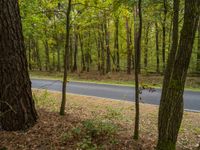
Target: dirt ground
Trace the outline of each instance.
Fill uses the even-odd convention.
[[[158,107],[153,105],[141,104],[140,107],[140,138],[137,142],[133,140],[134,126],[134,104],[130,102],[120,101],[86,96],[74,95],[67,95],[67,99],[66,116],[59,116],[59,110],[61,94],[57,92],[43,91],[35,89],[33,93],[36,104],[39,117],[37,124],[32,128],[26,132],[10,132],[0,131],[0,149],[17,150],[37,150],[35,149],[44,150],[79,150],[77,149],[94,150],[98,149],[107,150],[152,150],[156,147],[157,131],[157,121]],[[184,115],[183,121],[178,138],[177,149],[182,150],[188,150],[197,149],[198,145],[200,142],[200,113],[185,112]]]

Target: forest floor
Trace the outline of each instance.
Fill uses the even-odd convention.
[[[69,73],[68,81],[72,81],[91,82],[97,83],[112,84],[117,84],[129,86],[133,86],[134,84],[134,75],[128,75],[124,72],[116,73],[109,73],[103,76],[101,75],[96,71],[90,71],[92,72],[76,73]],[[145,74],[147,75],[142,74],[141,76],[140,74],[140,84],[150,86],[148,87],[158,88],[162,87],[163,77],[162,75],[154,74]],[[62,80],[63,74],[64,73],[58,72],[47,72],[35,71],[31,71],[30,74],[32,78],[47,79],[51,79]],[[193,76],[189,75],[187,78],[186,85],[186,89],[197,91],[200,91],[200,75],[198,76]]]
[[[33,150],[37,149],[42,150],[73,150],[77,149],[88,150],[102,150],[106,149],[115,150],[152,150],[156,147],[157,131],[157,121],[158,107],[153,105],[141,104],[140,125],[140,138],[137,142],[133,140],[134,118],[134,103],[93,97],[69,94],[67,96],[66,116],[62,116],[58,115],[61,98],[61,93],[34,89],[33,93],[39,117],[37,124],[32,128],[26,132],[8,132],[0,131],[0,147],[10,150]],[[200,138],[200,113],[184,112],[183,120],[178,139],[177,148],[179,150],[195,150],[199,146]]]

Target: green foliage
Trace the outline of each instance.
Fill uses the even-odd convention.
[[[56,105],[57,107],[56,102],[57,102],[56,98],[52,97],[46,89],[45,91],[44,91],[41,93],[37,94],[33,94],[33,98],[36,104],[36,106],[40,108],[40,107],[47,108],[45,109],[51,108],[51,110],[55,111],[57,110]]]
[[[133,58],[134,58],[134,27],[135,22],[134,17],[135,12],[133,10],[137,3],[136,0],[78,0],[72,1],[71,24],[71,31],[70,35],[72,43],[72,54],[74,51],[74,36],[77,34],[82,37],[83,49],[83,53],[84,57],[89,52],[92,61],[90,65],[93,70],[97,70],[98,58],[98,49],[97,42],[100,33],[102,39],[104,36],[100,26],[106,22],[108,23],[109,38],[109,43],[111,54],[111,62],[112,68],[115,68],[114,60],[116,53],[116,49],[114,48],[115,36],[115,21],[119,18],[119,44],[120,66],[121,70],[127,70],[127,56],[126,33],[126,18],[129,17],[132,38],[131,41],[133,43],[131,46]],[[58,50],[60,50],[60,59],[61,69],[63,66],[63,60],[65,45],[66,21],[66,17],[67,1],[63,0],[47,0],[43,1],[37,0],[21,0],[20,3],[21,12],[23,27],[23,31],[25,39],[25,43],[27,50],[27,55],[29,62],[34,70],[39,68],[37,55],[39,55],[41,63],[42,69],[45,69],[46,61],[47,59],[45,47],[45,42],[47,42],[49,47],[49,55],[51,72],[55,70],[58,63]],[[162,50],[161,52],[162,43],[163,7],[163,0],[146,0],[142,2],[142,7],[143,25],[141,62],[142,73],[156,72],[156,58],[155,35],[155,23],[158,23],[159,39],[159,59],[162,59]],[[171,44],[171,33],[172,9],[173,5],[172,1],[167,1],[167,18],[165,26],[166,26],[166,57],[169,52]],[[193,54],[190,67],[190,71],[193,72],[196,70],[197,60],[197,47],[198,43],[196,39],[195,46],[195,50]],[[78,49],[78,57],[77,55],[78,70],[81,70],[81,59],[80,42],[79,40]],[[144,49],[148,46],[148,66],[144,68]],[[148,45],[145,44],[145,32],[148,25],[150,26],[149,28]],[[34,41],[38,41],[39,54],[36,53]],[[180,19],[184,15],[182,10],[180,13]],[[181,10],[184,5],[183,1],[181,1]],[[160,69],[163,65],[162,61],[160,61]],[[180,22],[180,27],[182,24],[182,19]],[[105,41],[103,47],[106,48]],[[72,55],[73,60],[73,54]]]
[[[63,142],[69,142],[74,140],[72,139],[78,139],[77,147],[84,150],[91,149],[91,150],[102,149],[104,144],[105,144],[104,142],[112,144],[116,144],[117,140],[115,138],[116,134],[118,130],[118,127],[110,121],[109,120],[95,119],[89,119],[84,121],[76,127],[67,132],[62,134],[62,138]]]
[[[107,107],[107,113],[105,117],[106,118],[110,120],[119,120],[123,119],[123,116],[121,112],[123,110],[115,109],[117,108]]]

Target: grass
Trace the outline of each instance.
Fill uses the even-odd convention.
[[[134,76],[132,75],[127,75],[127,74],[123,72],[119,73],[110,73],[104,76],[99,75],[97,72],[92,72],[88,73],[86,72],[84,73],[70,73],[68,79],[70,81],[87,82],[92,83],[109,84],[125,86],[134,86]],[[159,75],[141,75],[140,77],[140,81],[141,85],[144,85],[153,88],[161,88],[162,86],[163,77]],[[35,72],[30,72],[31,77],[37,79],[42,79],[61,80],[62,82],[62,78],[63,74],[59,72],[49,72],[33,71]],[[187,90],[196,91],[200,91],[200,77],[188,77],[186,83],[186,88]]]
[[[93,150],[108,150],[106,149],[115,150],[135,150],[139,149],[144,150],[152,150],[155,148],[157,136],[157,121],[158,107],[153,105],[141,104],[140,107],[141,111],[140,120],[140,138],[137,142],[133,140],[134,118],[135,108],[133,103],[124,101],[110,100],[101,98],[68,94],[67,99],[66,116],[61,116],[58,114],[60,105],[61,93],[35,89],[33,93],[39,117],[38,123],[27,132],[8,132],[0,131],[0,147],[3,146],[9,149],[19,150],[24,149],[53,149],[51,150],[63,149],[74,150],[72,149]],[[200,126],[200,113],[185,112],[184,115],[183,120],[178,139],[177,148],[179,150],[193,149],[199,144]]]

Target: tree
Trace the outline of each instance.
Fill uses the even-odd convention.
[[[198,29],[198,45],[197,58],[197,72],[200,72],[200,22],[199,20]]]
[[[135,116],[135,122],[134,139],[136,139],[136,141],[139,137],[139,98],[140,100],[139,95],[139,79],[138,77],[140,65],[140,59],[141,43],[142,27],[142,19],[141,4],[141,0],[139,0],[138,3],[138,7],[135,7],[136,18],[138,15],[139,21],[139,23],[137,27],[137,31],[135,35],[136,35],[135,40],[135,107],[136,111]],[[136,22],[136,19],[135,20]]]
[[[127,74],[131,74],[131,59],[132,53],[131,48],[130,45],[131,47],[130,41],[131,43],[130,37],[130,33],[131,35],[130,30],[129,23],[129,19],[130,18],[126,17],[126,29],[127,39],[126,37],[127,45]]]
[[[64,64],[64,74],[63,78],[62,93],[62,101],[60,111],[60,115],[64,115],[65,114],[66,98],[66,92],[67,76],[67,70],[68,72],[67,65],[69,56],[69,52],[70,38],[70,19],[71,5],[71,1],[73,0],[69,0],[68,5],[68,7],[66,15],[66,42],[65,49]]]
[[[115,20],[115,33],[114,38],[115,36],[114,43],[114,48],[116,52],[115,55],[116,53],[116,58],[115,56],[116,60],[116,71],[119,72],[120,70],[120,63],[119,48],[119,17],[117,16]]]
[[[166,24],[167,10],[167,0],[164,0],[163,3],[164,11],[164,15],[163,19],[164,17],[162,25],[163,30],[162,41],[162,54],[163,68],[163,72],[165,69],[165,56],[166,42]]]
[[[159,134],[158,142],[157,146],[157,150],[176,150],[176,145],[178,134],[180,127],[182,119],[183,113],[183,99],[184,87],[190,60],[192,52],[194,40],[199,18],[200,10],[200,1],[194,0],[185,0],[185,4],[184,21],[180,37],[179,45],[177,51],[173,49],[173,45],[172,48],[171,53],[175,51],[175,55],[170,54],[169,61],[168,60],[167,68],[165,74],[163,88],[160,105],[159,112],[159,120],[158,124]],[[178,0],[174,0],[174,10],[176,11],[179,2]],[[177,41],[172,41],[175,42],[177,45]],[[176,34],[172,36],[178,36]],[[176,17],[176,15],[173,16]]]
[[[24,40],[23,40],[21,20],[19,9],[18,2],[17,0],[0,0],[0,27],[1,25],[0,32],[1,37],[0,40],[0,50],[1,48],[0,57],[0,79],[1,83],[0,90],[0,126],[5,130],[23,130],[27,129],[35,124],[37,119],[37,114],[35,108],[31,90],[31,84],[30,79],[28,73],[28,69],[25,51]]]
[[[147,69],[148,63],[148,49],[149,35],[150,23],[148,23],[146,28],[145,35],[145,46],[144,59],[144,65],[145,69]]]
[[[159,48],[159,34],[157,22],[155,23],[155,27],[156,33],[155,31],[156,35],[156,65],[157,63],[156,68],[156,72],[159,73],[160,71],[160,64],[159,53],[160,55]]]

